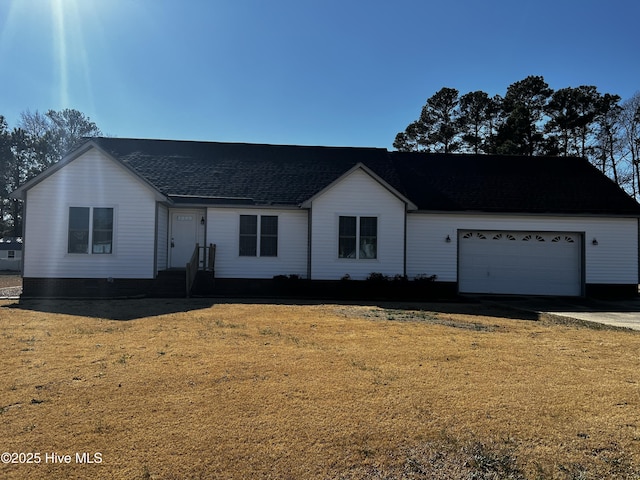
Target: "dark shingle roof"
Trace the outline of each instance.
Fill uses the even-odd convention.
[[[452,211],[463,211],[545,213],[640,214],[640,205],[611,180],[602,174],[585,159],[572,157],[538,157],[471,155],[418,154],[393,152],[392,156],[402,183],[409,197],[422,209]]]
[[[370,148],[292,146],[205,142],[99,138],[94,140],[101,148],[128,166],[166,195],[178,202],[192,202],[197,198],[200,203],[298,205],[307,200],[359,163],[364,164],[422,210],[523,213],[623,214],[640,215],[640,205],[585,160],[580,158],[459,155],[388,152],[384,149]]]
[[[166,195],[223,198],[242,203],[298,205],[321,190],[359,162],[363,162],[380,176],[393,181],[395,174],[385,150],[360,148],[287,146],[228,143],[101,138],[96,141],[103,149],[130,167]]]

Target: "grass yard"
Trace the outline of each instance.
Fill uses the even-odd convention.
[[[39,463],[0,463],[0,479],[208,479],[212,478],[339,479],[487,479],[492,478],[561,479],[640,478],[640,332],[589,328],[471,304],[426,304],[419,306],[296,305],[219,303],[203,300],[134,300],[107,302],[0,302],[0,452],[25,453],[12,459]]]

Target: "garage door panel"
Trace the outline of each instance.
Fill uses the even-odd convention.
[[[582,263],[580,234],[563,232],[526,232],[520,231],[504,232],[482,231],[459,231],[459,291],[466,293],[488,293],[554,295],[580,295],[582,291],[582,278],[581,267]]]

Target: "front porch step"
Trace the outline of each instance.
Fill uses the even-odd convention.
[[[159,271],[152,287],[149,293],[149,297],[170,298],[182,298],[186,297],[186,270],[167,270],[165,271]]]
[[[212,272],[200,270],[196,274],[195,282],[192,288],[191,294],[197,296],[207,296],[212,294],[214,290],[214,276]]]

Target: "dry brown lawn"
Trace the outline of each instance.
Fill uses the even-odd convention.
[[[559,323],[472,304],[385,306],[219,303],[202,300],[134,300],[111,302],[0,302],[0,452],[26,453],[16,461],[40,458],[40,463],[0,463],[0,479],[63,479],[67,478],[150,479],[268,478],[285,479],[557,478],[562,479],[640,478],[640,333]],[[85,453],[98,464],[79,463],[75,453]],[[52,463],[66,455],[71,455],[69,464]]]

